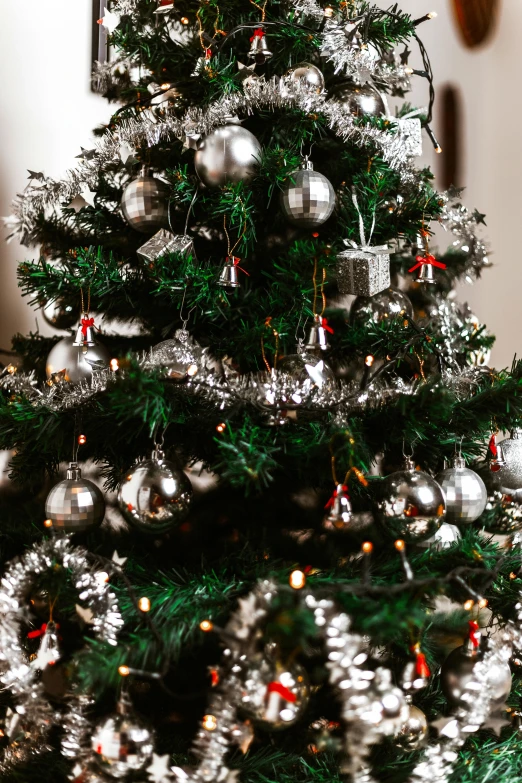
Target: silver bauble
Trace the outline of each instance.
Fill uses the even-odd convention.
[[[68,303],[61,299],[51,299],[42,306],[42,314],[45,321],[51,326],[59,330],[67,330],[76,324],[78,320],[78,308]]]
[[[417,542],[431,537],[444,521],[445,511],[445,502],[442,490],[438,483],[425,472],[415,470],[415,463],[408,459],[403,470],[393,473],[381,481],[379,500],[377,504],[380,516],[380,521],[388,535],[395,539],[403,539],[407,542]]]
[[[453,524],[443,523],[435,533],[433,536],[423,541],[420,545],[423,547],[430,547],[438,551],[448,549],[461,540],[461,534],[459,528]]]
[[[175,381],[182,381],[197,374],[198,370],[198,363],[192,347],[189,333],[181,329],[176,331],[174,338],[163,341],[152,348],[150,355],[150,365],[163,367],[167,369],[167,373],[169,378]]]
[[[93,330],[91,326],[84,329],[80,324],[75,337],[66,337],[61,340],[53,347],[48,356],[46,366],[46,373],[49,380],[58,378],[72,383],[77,383],[91,379],[93,372],[100,371],[109,367],[110,355],[107,349],[95,339]]]
[[[473,687],[474,677],[473,671],[476,663],[482,659],[484,650],[480,649],[476,651],[469,652],[467,646],[461,646],[452,651],[442,665],[440,677],[442,690],[451,708],[462,707],[469,707],[469,699],[462,698],[466,694],[472,698],[477,686]],[[488,688],[493,704],[502,705],[511,691],[512,680],[510,668],[507,662],[493,663],[488,666]],[[466,690],[471,685],[470,690]]]
[[[249,662],[249,667],[245,678],[241,696],[242,711],[259,726],[270,731],[285,729],[295,724],[301,717],[308,706],[310,691],[306,671],[298,664],[284,665],[270,657]]]
[[[161,449],[155,449],[150,459],[139,462],[131,468],[123,480],[118,493],[118,503],[121,513],[130,524],[146,533],[157,534],[165,532],[182,523],[188,514],[192,498],[192,486],[185,473],[165,458]]]
[[[308,87],[313,88],[317,93],[321,93],[324,89],[325,85],[324,77],[319,68],[310,63],[302,62],[287,72],[292,79],[304,84]]]
[[[97,767],[112,778],[121,779],[127,779],[132,775],[143,771],[151,762],[154,748],[152,732],[148,725],[132,712],[126,702],[120,702],[117,713],[102,719],[94,729],[91,739],[91,745]]]
[[[128,224],[137,231],[151,234],[159,229],[168,225],[168,187],[163,183],[149,174],[143,169],[139,176],[128,184],[122,193],[121,204],[122,212]]]
[[[282,212],[290,223],[301,228],[314,228],[324,223],[331,215],[335,206],[335,192],[331,183],[324,175],[313,170],[313,166],[309,161],[305,161],[302,168],[289,176],[285,186],[281,193],[281,204]]]
[[[428,729],[428,723],[425,714],[416,706],[410,704],[408,717],[402,725],[399,731],[394,738],[394,744],[402,750],[408,752],[416,750],[421,746],[427,737]]]
[[[215,129],[200,141],[194,157],[194,163],[196,171],[201,181],[209,187],[221,187],[229,183],[235,183],[247,180],[253,176],[259,163],[262,150],[260,143],[252,133],[239,125],[229,124]]]
[[[336,86],[332,91],[331,96],[331,100],[339,105],[345,110],[354,116],[359,117],[379,117],[385,114],[385,106],[382,97],[376,88],[368,83],[363,85],[358,84],[352,81],[347,81]]]
[[[460,457],[456,457],[453,466],[441,472],[436,478],[443,490],[446,502],[446,521],[460,525],[470,524],[479,518],[485,510],[487,499],[487,490],[482,478],[474,471],[466,467],[465,461]]]
[[[495,484],[503,494],[511,495],[518,490],[522,489],[522,430],[515,429],[511,434],[511,437],[500,442],[502,449],[505,464],[500,466],[493,474]]]
[[[391,287],[370,297],[362,296],[357,296],[352,303],[350,311],[350,318],[353,323],[364,323],[370,321],[379,323],[396,318],[405,318],[412,317],[413,313],[413,308],[408,296],[397,288]]]
[[[51,490],[46,500],[45,509],[47,519],[51,521],[53,529],[68,532],[79,532],[95,528],[103,521],[105,513],[105,503],[103,495],[99,488],[92,482],[82,478],[80,469],[76,463],[71,463],[66,478],[55,485]]]
[[[318,355],[304,351],[300,351],[295,354],[290,354],[279,359],[276,368],[278,373],[282,373],[290,375],[294,380],[300,384],[303,391],[307,391],[316,387],[326,392],[330,392],[334,390],[337,384],[335,374],[329,365]]]

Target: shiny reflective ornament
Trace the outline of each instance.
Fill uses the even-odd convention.
[[[324,223],[331,215],[335,206],[335,192],[331,183],[325,176],[313,170],[313,164],[306,158],[301,169],[291,174],[287,179],[286,184],[281,194],[281,204],[282,212],[289,222],[300,228],[314,228]]]
[[[433,265],[428,263],[423,263],[419,268],[415,282],[425,284],[436,284],[434,269]]]
[[[95,339],[92,321],[84,315],[75,337],[66,337],[59,341],[52,349],[47,358],[46,369],[47,378],[51,380],[58,378],[73,383],[90,380],[94,371],[100,371],[109,367],[111,357],[107,349]]]
[[[262,152],[261,146],[257,139],[251,132],[237,124],[228,124],[214,130],[199,142],[194,159],[195,169],[201,181],[209,187],[221,187],[229,183],[235,183],[248,180],[254,175]]]
[[[497,450],[501,450],[501,454],[505,464],[501,465],[498,461],[498,453],[497,460],[498,470],[494,471],[494,479],[496,484],[504,494],[508,495],[517,490],[522,489],[522,430],[516,429],[511,433],[511,437],[500,442],[497,446]]]
[[[328,341],[326,320],[318,315],[314,315],[314,321],[310,329],[308,339],[304,347],[310,352],[323,351],[327,350],[329,346]]]
[[[420,545],[426,547],[428,546],[438,551],[448,549],[461,540],[461,534],[459,528],[453,524],[443,523],[433,536],[425,540]]]
[[[46,500],[45,511],[47,519],[51,520],[53,529],[68,532],[79,532],[95,528],[102,523],[105,513],[105,502],[102,492],[93,482],[82,478],[80,469],[76,463],[72,461],[67,471],[67,477],[52,488]]]
[[[150,234],[168,225],[168,189],[165,184],[151,175],[144,166],[139,176],[128,184],[122,193],[121,206],[122,212],[128,224],[137,231]]]
[[[397,318],[408,318],[413,316],[413,308],[411,302],[406,294],[394,287],[390,287],[370,297],[358,296],[353,302],[350,311],[350,318],[352,323],[365,323],[369,321],[376,323],[380,323]]]
[[[250,39],[251,46],[248,54],[248,58],[258,64],[263,64],[273,56],[267,45],[265,33],[263,28],[257,28]]]
[[[45,625],[41,639],[38,651],[31,663],[32,667],[42,671],[48,666],[54,666],[60,659],[61,655],[58,642],[58,627],[53,621],[49,620]]]
[[[77,323],[78,317],[78,308],[66,302],[62,299],[51,299],[42,306],[42,314],[47,324],[59,330],[66,330],[72,327]]]
[[[316,387],[326,392],[333,391],[337,385],[335,374],[331,368],[319,355],[308,352],[298,345],[298,352],[281,358],[277,364],[277,372],[288,374],[297,382],[302,385],[304,391],[311,390]]]
[[[438,483],[426,473],[415,469],[415,464],[411,459],[407,459],[403,470],[394,473],[383,479],[380,488],[380,495],[377,505],[379,512],[379,519],[388,535],[395,539],[403,539],[408,542],[416,542],[430,538],[443,523],[445,515],[445,502],[442,490]]]
[[[180,328],[175,333],[174,338],[163,341],[156,345],[151,350],[151,363],[155,366],[160,365],[167,368],[168,377],[174,381],[181,382],[190,377],[194,377],[198,371],[198,363],[193,350],[189,332]]]
[[[331,100],[338,104],[344,109],[356,117],[379,117],[385,114],[385,106],[382,98],[377,89],[369,84],[361,85],[353,81],[347,81],[335,87],[332,91]]]
[[[468,644],[454,649],[442,664],[440,677],[442,690],[449,704],[452,708],[469,706],[469,699],[462,698],[466,695],[473,694],[477,688],[473,688],[474,678],[474,667],[482,658],[486,648],[481,646],[478,650],[469,648]],[[488,688],[492,701],[496,705],[502,705],[511,691],[512,680],[510,668],[507,662],[493,662],[489,664],[488,675]]]
[[[234,257],[227,257],[227,258],[221,271],[217,284],[225,288],[236,288],[240,286],[238,271],[238,266]]]
[[[460,525],[470,524],[478,519],[484,511],[487,503],[487,490],[482,478],[474,471],[466,467],[465,460],[461,457],[455,457],[453,467],[441,472],[436,478],[443,490],[446,502],[446,521]]]
[[[257,725],[270,731],[284,729],[295,724],[302,716],[308,705],[310,692],[306,672],[297,662],[287,667],[270,655],[250,664],[245,677],[241,698],[242,709]]]
[[[188,514],[192,499],[192,486],[185,473],[165,458],[161,449],[157,448],[152,452],[151,458],[137,463],[123,479],[118,495],[118,502],[121,513],[129,523],[144,532],[154,534],[163,533],[182,523]]]
[[[330,500],[327,505],[328,510],[328,514],[324,517],[322,525],[325,530],[332,531],[342,531],[347,529],[350,525],[352,518],[352,508],[348,493],[348,488],[342,484],[338,484]]]
[[[127,697],[122,696],[118,704],[116,713],[103,719],[94,729],[91,740],[95,763],[100,770],[112,778],[123,779],[143,771],[151,762],[154,748],[152,731],[147,724],[133,712]]]
[[[0,450],[0,497],[11,497],[15,495],[19,495],[23,493],[22,487],[9,478],[9,474],[11,471],[10,462],[16,455],[16,450],[13,449],[9,450]]]
[[[315,92],[320,93],[324,90],[325,82],[322,72],[315,65],[304,62],[288,71],[288,75],[294,80],[304,84],[308,87],[314,89]]]
[[[394,738],[394,742],[397,747],[406,752],[410,752],[419,749],[426,739],[428,731],[428,723],[425,714],[416,706],[410,704],[408,717],[402,725],[399,731]]]

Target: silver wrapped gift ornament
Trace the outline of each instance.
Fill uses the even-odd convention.
[[[372,296],[390,287],[390,259],[389,250],[386,245],[371,247],[355,247],[341,252],[337,257],[337,267],[336,271],[338,288],[340,293],[367,296]]]
[[[392,124],[397,126],[397,133],[403,147],[406,151],[409,157],[421,156],[423,151],[422,142],[422,128],[420,118],[412,116],[408,114],[401,118],[391,117],[386,118]]]
[[[176,253],[190,255],[194,255],[193,241],[191,237],[186,235],[177,235],[165,229],[161,229],[136,251],[139,258],[148,263],[153,262],[164,256]]]

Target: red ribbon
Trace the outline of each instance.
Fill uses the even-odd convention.
[[[431,674],[429,667],[426,660],[426,656],[422,652],[418,652],[416,655],[415,670],[418,676],[424,678],[429,678]]]
[[[210,60],[212,55],[212,51],[211,48],[206,48],[205,51],[205,58],[206,60]]]
[[[437,261],[433,255],[429,254],[424,256],[420,255],[416,256],[416,263],[413,267],[408,270],[410,273],[413,272],[424,265],[430,265],[439,268],[444,269],[447,267],[444,263]]]
[[[280,695],[285,701],[293,703],[296,702],[297,698],[296,694],[291,691],[286,687],[279,682],[275,681],[269,683],[267,687],[267,693],[276,693]]]
[[[82,318],[81,321],[82,330],[82,334],[85,338],[87,335],[87,328],[89,327],[93,327],[94,325],[94,318]]]
[[[334,502],[337,497],[339,493],[338,493],[337,489],[335,489],[331,497],[328,501],[325,506],[325,509],[329,509],[333,506]],[[348,494],[348,488],[346,485],[342,485],[342,491],[344,494]]]
[[[474,648],[478,648],[480,644],[481,634],[480,636],[479,626],[476,621],[469,621],[468,626],[469,624],[469,638]]]
[[[40,637],[44,636],[47,628],[48,623],[43,623],[39,630],[30,631],[27,635],[27,638],[31,639]],[[55,624],[55,628],[57,629],[59,628],[59,624]]]
[[[257,38],[262,38],[265,34],[265,32],[263,28],[259,28],[255,29],[253,34],[251,38],[250,37],[250,42],[252,42]]]
[[[242,260],[240,258],[232,256],[233,257],[227,257],[227,262],[232,261],[233,265],[242,272],[248,276],[250,276],[248,272],[246,270],[239,266],[239,262]]]
[[[498,454],[498,451],[496,441],[496,432],[491,435],[490,441],[489,439],[488,449],[494,459],[496,459]]]
[[[321,326],[323,329],[331,334],[334,334],[334,331],[332,327],[328,325],[328,323],[327,319],[323,317],[321,320]]]

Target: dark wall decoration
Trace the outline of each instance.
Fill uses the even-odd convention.
[[[500,10],[501,0],[451,0],[453,7],[455,16],[461,36],[466,46],[473,48],[485,43],[494,31]]]
[[[439,127],[439,138],[443,153],[439,157],[439,180],[443,189],[447,189],[452,185],[456,187],[464,186],[463,175],[464,162],[463,157],[464,146],[463,141],[463,114],[462,98],[459,88],[452,84],[447,84],[438,89],[438,109],[440,118]]]

